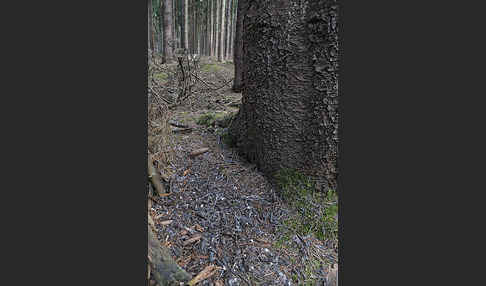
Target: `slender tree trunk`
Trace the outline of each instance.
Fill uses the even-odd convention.
[[[214,8],[214,0],[209,0],[210,19],[210,47],[209,49],[210,53],[210,57],[213,57],[214,55],[214,12],[213,6]]]
[[[152,33],[153,35],[152,26],[152,0],[148,0],[148,44],[149,42],[148,48],[151,50],[153,50],[153,44]]]
[[[163,40],[165,32],[164,27],[164,18],[166,18],[162,15],[164,14],[163,1],[161,0],[159,2],[158,11],[158,26],[159,30],[158,37],[158,51],[162,56],[163,58],[164,54],[164,45]],[[169,1],[171,0],[167,0]]]
[[[193,20],[192,24],[193,28],[193,33],[192,37],[193,45],[193,54],[194,54],[198,53],[197,44],[197,24],[198,20],[197,13],[197,8],[196,4],[197,4],[196,0],[193,0]]]
[[[185,45],[184,40],[184,5],[183,7],[184,2],[182,1],[176,1],[178,2],[179,24],[178,26],[179,30],[179,36],[180,48],[185,48],[184,45]]]
[[[229,46],[231,27],[231,6],[232,0],[226,0],[224,1],[228,1],[226,9],[226,18],[225,16],[226,21],[225,33],[225,46],[224,53],[223,57],[225,61],[228,59],[229,50]]]
[[[211,15],[210,10],[210,5],[211,1],[209,0],[205,0],[207,1],[206,4],[207,4],[206,9],[206,37],[205,50],[205,54],[206,56],[210,56],[210,44],[211,34],[210,19]]]
[[[171,14],[172,15],[171,19],[173,20],[172,23],[172,36],[173,44],[172,42],[173,47],[172,48],[174,49],[178,47],[177,44],[177,29],[176,31],[177,23],[176,4],[176,0],[168,0],[171,1],[171,5],[172,9]]]
[[[228,35],[227,48],[228,46],[226,57],[228,60],[232,59],[233,38],[234,22],[234,0],[230,0],[230,13],[229,24]]]
[[[236,25],[234,41],[234,51],[233,58],[235,69],[235,78],[233,84],[232,90],[235,92],[241,92],[243,87],[243,80],[242,76],[243,66],[243,27],[244,29],[243,22],[244,15],[246,8],[246,0],[237,0]]]
[[[165,0],[163,6],[164,25],[163,42],[163,58],[165,63],[171,63],[173,58],[173,47],[172,47],[174,40],[173,42],[172,27],[172,0]]]
[[[219,40],[220,42],[218,48],[218,61],[220,62],[224,62],[223,54],[224,52],[224,46],[225,22],[225,0],[219,0],[221,1],[220,10],[220,27]]]
[[[275,173],[283,169],[293,169],[314,180],[320,190],[335,189],[337,184],[338,118],[338,34],[337,29],[338,5],[336,0],[319,0],[311,1],[289,0],[250,1],[245,15],[243,40],[244,44],[244,83],[242,104],[230,128],[230,133],[240,151],[249,161],[253,162],[271,179]]]
[[[188,20],[189,16],[188,9],[188,0],[184,0],[184,48],[188,50],[186,51],[189,51],[189,44],[188,31],[189,33]]]
[[[215,8],[215,14],[216,12],[215,19],[215,48],[214,46],[215,50],[214,51],[216,59],[217,59],[219,47],[219,43],[220,27],[219,25],[220,21],[220,1],[222,0],[215,0],[216,7]]]
[[[188,10],[187,18],[187,22],[188,40],[188,53],[192,53],[192,49],[193,45],[192,40],[192,32],[193,28],[191,24],[193,23],[192,18],[193,17],[192,10],[192,0],[189,0],[187,1],[188,5],[187,12]]]

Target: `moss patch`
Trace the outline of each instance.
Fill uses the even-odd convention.
[[[168,77],[167,73],[163,72],[159,72],[161,73],[155,73],[154,76],[155,79],[162,82],[166,82]]]
[[[217,64],[204,64],[201,66],[201,70],[205,72],[215,72],[221,69],[221,67]]]
[[[223,143],[230,147],[236,147],[236,141],[234,137],[230,134],[228,130],[225,130],[222,134],[221,136]]]
[[[224,128],[228,127],[235,113],[220,112],[218,113],[211,112],[204,114],[197,118],[196,123],[200,125],[211,126],[218,126]]]
[[[312,180],[299,172],[288,169],[283,169],[276,173],[275,178],[280,188],[280,195],[295,211],[295,215],[283,222],[289,231],[303,236],[313,233],[317,239],[326,240],[328,239],[337,240],[338,226],[337,218],[338,208],[337,202],[338,198],[336,192],[331,190],[326,193],[318,192]]]

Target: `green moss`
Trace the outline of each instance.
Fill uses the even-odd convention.
[[[209,126],[213,125],[215,120],[215,116],[214,113],[208,113],[201,115],[198,119],[197,117],[196,123],[200,125],[204,125]]]
[[[197,118],[196,123],[200,125],[210,126],[214,126],[217,125],[223,128],[224,128],[228,127],[235,113],[233,112],[229,113],[225,112],[213,113],[215,112],[210,112],[205,114],[204,114]]]
[[[201,66],[201,70],[207,72],[215,72],[222,68],[219,65],[215,64],[204,64]]]
[[[282,223],[291,231],[304,236],[313,233],[315,237],[321,240],[332,239],[337,240],[338,224],[336,219],[338,211],[338,207],[337,202],[338,198],[336,192],[331,190],[326,193],[318,192],[312,180],[301,173],[297,171],[289,169],[283,169],[275,174],[276,183],[279,185],[281,197],[295,210],[296,214]]]
[[[235,147],[236,145],[236,141],[234,137],[230,134],[228,130],[226,130],[222,135],[222,139],[223,143],[230,147]]]
[[[159,72],[161,73],[156,73],[154,74],[154,78],[159,81],[165,82],[166,81],[168,77],[167,73],[163,72]]]

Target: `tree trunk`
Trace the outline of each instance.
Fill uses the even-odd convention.
[[[241,92],[243,87],[242,73],[243,57],[243,20],[246,8],[245,8],[247,0],[237,0],[236,25],[234,41],[234,51],[233,58],[235,69],[235,78],[233,84],[232,90],[235,92]]]
[[[218,48],[218,60],[219,62],[223,62],[224,60],[223,56],[224,52],[224,44],[225,26],[225,0],[220,0],[221,3],[220,8],[220,29],[219,38],[220,42]]]
[[[197,2],[194,0],[193,2],[192,15],[193,13],[192,22],[193,26],[192,43],[193,41],[192,48],[193,52],[191,53],[195,54],[198,53],[197,46],[197,20],[198,22],[197,15]]]
[[[152,36],[153,32],[152,17],[152,0],[148,0],[148,44],[149,42],[148,47],[151,50],[153,50],[153,40]]]
[[[163,31],[164,29],[163,36],[163,59],[165,63],[170,63],[173,59],[173,46],[172,48],[173,43],[172,26],[173,22],[172,17],[172,0],[165,0],[163,4]]]
[[[254,162],[270,179],[281,169],[293,169],[313,179],[321,190],[335,189],[337,182],[338,112],[338,48],[337,25],[338,5],[336,0],[318,0],[312,1],[290,0],[249,1],[244,24],[244,86],[242,105],[230,128],[230,133],[239,149],[249,161]]]
[[[228,34],[229,32],[228,45],[227,59],[228,59],[232,60],[233,50],[233,42],[234,32],[235,12],[235,0],[230,0],[231,5],[230,14],[230,23],[229,28]]]
[[[177,42],[177,29],[176,31],[177,23],[176,4],[175,0],[170,0],[171,2],[172,11],[171,12],[171,18],[173,21],[171,22],[172,30],[172,37],[173,43],[172,51],[174,51],[174,49],[178,47]]]
[[[217,58],[219,46],[219,29],[220,31],[219,24],[219,11],[220,5],[219,5],[221,0],[215,0],[215,11],[214,36],[214,56]]]
[[[207,51],[207,56],[211,56],[211,50],[212,44],[211,46],[212,32],[212,11],[211,6],[212,2],[211,0],[207,0],[207,33],[208,33],[207,37],[207,41],[206,46],[207,46],[206,53]]]
[[[158,25],[159,29],[158,38],[158,44],[159,52],[163,57],[164,53],[164,35],[166,32],[164,29],[164,21],[165,17],[163,16],[164,14],[163,0],[159,1],[158,14]]]
[[[226,18],[225,38],[225,51],[223,56],[224,60],[227,60],[228,58],[229,50],[230,46],[229,44],[231,33],[231,3],[234,1],[230,0],[229,0],[227,4],[226,11],[226,15],[225,20]]]
[[[188,10],[188,0],[184,0],[184,48],[188,50],[186,51],[189,51],[189,42],[188,34],[189,30],[188,23],[188,19],[189,15]]]

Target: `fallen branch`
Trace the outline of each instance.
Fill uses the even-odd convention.
[[[183,242],[184,247],[185,246],[192,243],[197,241],[201,239],[202,236],[199,234],[196,235],[189,239]]]
[[[173,126],[176,127],[184,128],[188,128],[190,126],[186,125],[185,125],[181,123],[177,122],[173,120],[169,120],[168,123]]]
[[[234,101],[236,102],[232,102],[228,104],[227,105],[227,106],[232,107],[239,107],[241,105],[241,101]]]
[[[209,152],[209,148],[200,148],[202,149],[193,150],[195,151],[191,152],[189,156],[192,158],[195,158],[197,156],[207,152],[208,150]]]
[[[224,83],[224,84],[219,87],[216,87],[216,85],[213,89],[210,85],[210,84],[203,80],[201,78],[194,74],[192,74],[195,78],[206,85],[210,91],[216,91],[226,86],[231,82],[233,81],[233,78],[232,78]],[[211,84],[211,85],[215,86],[212,84]]]
[[[190,286],[192,286],[210,277],[215,274],[218,270],[219,269],[217,266],[213,265],[208,265],[194,278],[187,284]]]
[[[172,131],[174,133],[188,133],[192,132],[192,128],[188,127],[189,128],[181,128],[175,127],[177,128],[173,128]]]

